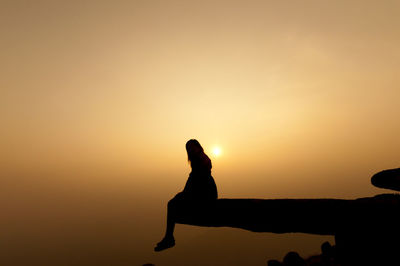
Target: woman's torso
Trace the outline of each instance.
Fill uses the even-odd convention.
[[[212,167],[210,159],[205,155],[205,156],[196,161],[192,161],[191,165],[192,167],[192,171],[189,176],[183,192],[189,197],[196,200],[214,200],[218,198],[217,188],[214,179],[211,174],[211,169]]]

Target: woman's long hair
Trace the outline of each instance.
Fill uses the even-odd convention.
[[[188,156],[188,160],[192,167],[193,169],[193,165],[196,164],[207,166],[207,168],[211,169],[211,161],[208,156],[204,153],[204,150],[200,144],[196,139],[190,139],[186,144],[186,148]]]

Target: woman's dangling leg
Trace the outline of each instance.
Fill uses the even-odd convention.
[[[167,205],[167,222],[166,229],[165,238],[174,238],[173,236],[175,225],[175,208],[174,203],[175,203],[174,199],[173,199],[169,201]]]
[[[178,193],[175,197],[168,202],[167,209],[167,222],[165,235],[162,241],[158,243],[156,247],[155,246],[155,251],[160,251],[174,246],[175,244],[174,236],[173,236],[175,225],[176,210],[178,202],[182,198],[182,194]]]

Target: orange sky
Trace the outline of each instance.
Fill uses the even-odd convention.
[[[358,171],[368,174],[380,169],[395,166],[400,142],[398,138],[400,127],[397,104],[400,96],[399,81],[399,20],[396,15],[399,6],[395,1],[375,4],[362,1],[331,3],[318,1],[291,3],[271,3],[264,1],[195,2],[163,1],[148,3],[137,1],[114,3],[105,1],[66,3],[43,1],[33,4],[7,1],[2,4],[1,88],[2,136],[5,147],[2,154],[4,164],[60,165],[85,162],[107,164],[117,169],[128,168],[133,171],[147,164],[153,170],[184,162],[184,142],[191,137],[198,138],[207,150],[218,144],[225,152],[215,165],[221,171],[233,168],[244,171],[268,172],[267,166],[280,171],[293,171],[286,165],[293,165],[302,169],[329,168],[352,170],[352,178],[357,178]],[[291,172],[286,179],[298,179]],[[341,182],[329,179],[323,182]]]
[[[182,188],[189,172],[184,146],[188,139],[197,137],[213,161],[213,173],[222,197],[337,197],[354,198],[383,192],[371,186],[369,179],[372,174],[382,169],[399,167],[400,133],[400,26],[399,1],[196,1],[2,1],[0,5],[0,77],[1,172],[3,176],[23,175],[26,185],[37,182],[36,176],[47,175],[43,184],[112,190],[111,194],[130,190],[131,194],[149,195],[158,208],[163,208],[166,199]],[[211,151],[216,145],[222,149],[221,157],[212,156]]]

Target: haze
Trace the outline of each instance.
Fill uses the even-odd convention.
[[[152,252],[155,243],[161,239],[165,224],[165,209],[167,200],[182,189],[190,171],[185,150],[186,140],[197,138],[213,161],[213,173],[222,198],[358,198],[388,192],[371,186],[370,175],[383,169],[399,167],[400,133],[400,26],[399,1],[35,1],[0,1],[0,91],[1,150],[0,155],[0,265],[140,265],[150,262],[156,265],[266,265],[267,259],[281,259],[286,252],[296,249],[302,256],[317,253],[322,242],[333,238],[295,234],[290,235],[258,234],[230,228],[205,228],[177,225],[177,246],[160,254]],[[221,147],[221,156],[212,155],[214,147]]]

